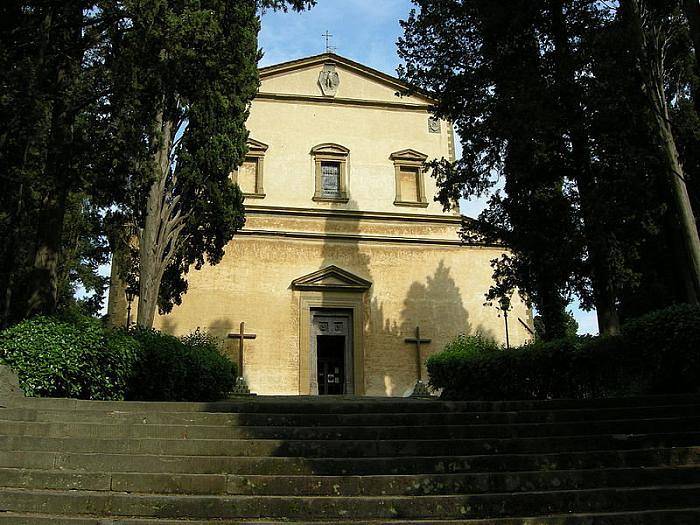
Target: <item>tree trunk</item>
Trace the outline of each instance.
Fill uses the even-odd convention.
[[[162,217],[163,207],[166,196],[167,180],[170,173],[170,165],[169,161],[171,138],[171,123],[164,119],[163,110],[157,116],[156,128],[160,136],[160,145],[153,159],[158,174],[150,188],[147,200],[145,222],[139,240],[139,297],[137,317],[138,326],[146,328],[152,328],[158,303],[159,291],[163,273],[161,257],[162,245],[162,240],[159,235],[162,231]]]
[[[49,314],[54,312],[57,304],[58,282],[58,267],[61,248],[61,239],[65,214],[66,190],[56,192],[56,194],[46,196],[42,203],[42,209],[38,216],[37,235],[37,245],[34,257],[34,263],[29,282],[32,287],[26,303],[26,317],[41,314]]]
[[[539,299],[537,306],[544,327],[543,340],[549,341],[565,337],[567,325],[566,303],[558,290],[552,288],[547,279],[540,279],[540,285],[538,288]]]
[[[152,328],[158,303],[160,287],[164,273],[172,259],[181,240],[180,235],[185,224],[186,217],[179,208],[179,197],[172,195],[177,182],[170,164],[171,149],[173,145],[173,135],[177,127],[174,121],[164,118],[164,113],[160,112],[157,118],[156,129],[160,130],[159,147],[154,157],[154,162],[157,173],[156,179],[151,186],[147,200],[145,223],[139,237],[139,297],[137,317],[137,325],[146,328]]]
[[[107,324],[112,327],[117,328],[125,327],[129,328],[127,321],[127,310],[129,306],[126,295],[127,289],[127,285],[120,275],[120,257],[117,251],[119,248],[112,252],[110,275],[108,299]]]
[[[690,302],[697,304],[700,293],[700,239],[697,226],[684,176],[683,168],[680,161],[674,137],[667,119],[662,119],[657,117],[656,120],[664,151],[665,157],[670,175],[674,199],[677,210],[681,233],[688,263],[688,272],[691,278],[686,294]]]
[[[689,297],[700,297],[700,239],[686,184],[685,175],[679,156],[674,136],[672,131],[664,82],[665,64],[664,33],[660,26],[650,23],[650,27],[646,27],[642,16],[639,0],[621,0],[622,15],[627,22],[634,37],[635,51],[639,55],[638,62],[643,79],[643,88],[647,96],[654,119],[655,132],[662,147],[662,153],[666,166],[686,255],[686,264],[692,280],[692,288],[685,293]]]
[[[164,181],[158,179],[151,186],[148,197],[145,223],[139,239],[139,296],[137,318],[138,327],[152,328],[158,303],[158,298],[162,275],[160,269],[158,231],[161,225],[160,216],[161,208],[160,203],[164,197],[162,189]],[[160,177],[166,177],[167,174]]]
[[[7,229],[7,237],[4,241],[0,285],[0,328],[8,327],[13,319],[13,307],[17,273],[20,266],[26,268],[26,259],[20,255],[21,230],[21,225],[26,218],[24,214],[24,183],[20,182],[17,186],[15,209],[10,212],[10,220]]]
[[[580,103],[579,91],[576,86],[572,52],[569,42],[569,31],[566,23],[563,0],[550,0],[550,10],[552,18],[552,31],[555,50],[556,80],[564,114],[563,122],[569,127],[568,131],[571,136],[573,176],[579,191],[583,227],[591,268],[591,280],[593,288],[593,299],[597,314],[599,330],[602,335],[616,335],[620,333],[620,321],[617,306],[615,288],[611,271],[607,263],[609,252],[607,239],[608,229],[605,224],[600,224],[595,208],[598,196],[592,170],[589,140]]]
[[[62,51],[56,53],[55,63],[50,65],[49,79],[53,87],[51,117],[46,165],[43,175],[46,184],[37,219],[37,238],[25,310],[25,316],[54,313],[57,303],[58,281],[58,266],[61,248],[66,203],[70,189],[70,180],[74,175],[73,155],[74,127],[76,113],[71,103],[71,91],[80,72],[83,50],[81,43],[83,18],[82,7],[78,1],[61,7],[61,16],[51,18],[52,22],[50,41]]]
[[[30,289],[27,298],[25,316],[29,317],[39,314],[52,314],[57,304],[59,259],[61,251],[65,208],[68,195],[67,174],[69,167],[70,148],[66,147],[72,140],[71,120],[64,100],[59,96],[54,103],[49,151],[44,175],[49,185],[41,202],[37,218],[36,245],[29,282]]]

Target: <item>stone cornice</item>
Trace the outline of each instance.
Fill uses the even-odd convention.
[[[363,211],[353,210],[336,210],[309,208],[277,207],[270,206],[248,205],[245,210],[248,215],[279,215],[344,219],[353,220],[362,220],[422,222],[426,223],[460,225],[465,220],[470,220],[466,217],[455,215],[434,215]]]
[[[394,110],[411,110],[425,113],[429,112],[430,105],[426,104],[414,104],[398,102],[390,102],[375,100],[354,99],[334,97],[326,97],[310,95],[305,95],[274,93],[267,93],[261,92],[256,95],[255,99],[277,102],[301,102],[325,105],[343,105],[359,107],[369,107]]]
[[[505,249],[503,246],[481,243],[464,243],[460,240],[407,237],[387,236],[352,234],[342,234],[326,232],[322,233],[314,232],[299,232],[272,230],[246,229],[245,228],[237,233],[239,235],[261,237],[271,237],[304,240],[351,242],[356,244],[363,243],[402,244],[430,246],[457,247],[472,247],[495,248]]]

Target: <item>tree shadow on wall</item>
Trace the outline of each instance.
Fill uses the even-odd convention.
[[[399,244],[383,243],[363,239],[362,217],[358,215],[345,215],[341,217],[329,217],[325,219],[321,269],[334,264],[374,284],[363,296],[364,319],[354,321],[361,322],[364,334],[365,390],[373,395],[404,396],[410,393],[417,378],[415,344],[405,343],[406,338],[414,337],[417,325],[421,327],[423,337],[430,337],[434,343],[422,346],[423,379],[427,380],[425,361],[429,355],[441,350],[444,344],[459,334],[472,331],[459,288],[444,260],[440,260],[432,275],[427,275],[426,280],[413,282],[409,287],[400,312],[396,306],[389,307],[389,303],[396,305],[394,290],[386,288],[380,280],[402,282],[395,276],[405,269],[396,264],[387,266],[387,261],[393,261],[394,251],[405,251],[405,247]],[[330,210],[358,210],[357,202],[352,199],[346,204],[331,204]],[[365,228],[380,228],[377,223],[366,223]],[[415,246],[411,250],[419,250],[421,246]]]
[[[423,326],[430,329],[435,338],[443,339],[447,336],[454,336],[454,327],[460,327],[460,333],[470,333],[469,315],[464,307],[460,291],[455,281],[450,274],[450,270],[445,264],[444,260],[441,260],[432,276],[428,276],[425,283],[415,282],[409,288],[401,313],[401,332],[406,333],[412,333],[417,326]]]
[[[416,376],[416,349],[415,344],[405,342],[405,338],[412,338],[416,336],[416,329],[420,326],[420,337],[431,339],[431,343],[422,345],[420,359],[422,368],[421,377],[423,381],[428,382],[426,363],[429,356],[442,350],[446,344],[460,334],[469,334],[474,331],[469,319],[469,314],[464,306],[460,289],[451,274],[450,268],[446,265],[444,260],[440,260],[432,275],[428,275],[424,282],[412,282],[403,303],[398,331],[401,336],[401,343],[410,357],[407,361]],[[400,394],[409,394],[414,384],[405,382],[395,385]],[[406,366],[404,360],[401,377],[406,377]]]

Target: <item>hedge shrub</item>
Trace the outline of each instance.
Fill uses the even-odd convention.
[[[0,360],[17,372],[22,389],[28,396],[65,397],[86,399],[123,400],[130,381],[130,377],[139,352],[139,344],[124,332],[105,329],[99,320],[72,315],[68,318],[40,317],[24,321],[0,332]]]
[[[679,393],[700,391],[700,307],[679,305],[641,317],[626,324],[622,330],[630,355],[628,366],[636,365],[636,373],[646,386],[646,390],[651,393]]]
[[[6,364],[18,374],[21,386],[26,395],[41,397],[64,397],[101,400],[206,401],[225,398],[235,384],[236,366],[220,353],[217,342],[205,333],[197,331],[181,339],[152,330],[138,330],[130,332],[106,328],[99,320],[73,313],[56,317],[39,317],[24,321],[0,332],[0,363]]]
[[[134,400],[165,401],[210,401],[225,398],[235,385],[236,375],[236,365],[221,353],[215,340],[199,330],[181,339],[158,331],[141,329],[132,332],[133,337],[139,342],[141,348],[132,383],[128,393],[128,398]]]
[[[442,397],[454,399],[507,399],[597,398],[642,394],[700,392],[700,308],[691,306],[677,306],[653,313],[626,324],[619,337],[577,337],[548,342],[536,342],[506,351],[473,353],[456,351],[451,347],[427,360],[431,387],[443,390]]]
[[[479,333],[472,335],[460,334],[452,341],[446,345],[443,353],[448,354],[453,354],[457,356],[476,356],[493,353],[500,351],[503,348],[493,340]]]

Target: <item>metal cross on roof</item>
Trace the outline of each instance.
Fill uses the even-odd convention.
[[[325,38],[326,52],[326,53],[330,53],[335,51],[336,49],[335,47],[331,46],[331,38],[334,36],[327,30],[324,34],[320,35]]]

